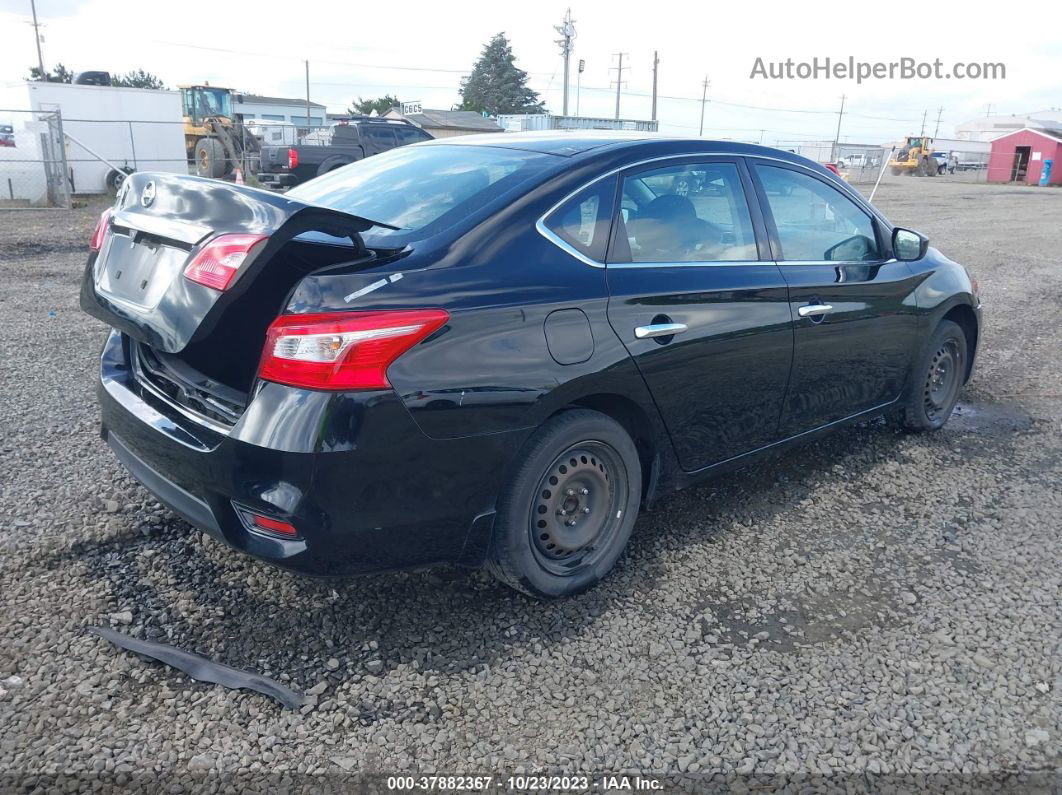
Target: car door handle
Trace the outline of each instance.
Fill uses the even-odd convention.
[[[641,339],[674,335],[686,331],[688,327],[686,324],[678,323],[659,323],[636,327],[634,330],[636,338]]]
[[[809,305],[798,307],[798,313],[800,317],[811,317],[823,315],[833,311],[833,306],[828,304],[811,304]]]

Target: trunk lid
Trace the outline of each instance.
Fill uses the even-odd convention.
[[[359,234],[375,224],[370,220],[252,188],[196,177],[157,173],[134,173],[124,182],[99,253],[90,258],[83,278],[80,301],[83,310],[137,340],[165,353],[178,354],[189,344],[208,335],[219,317],[243,295],[285,244],[297,235],[312,230],[353,240],[352,260],[366,254]],[[224,292],[193,282],[183,276],[187,265],[204,244],[219,235],[236,233],[263,235],[269,238],[242,263],[234,283]]]

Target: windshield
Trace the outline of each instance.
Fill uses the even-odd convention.
[[[195,89],[196,114],[200,117],[219,116],[232,117],[232,113],[230,92],[226,89],[199,88]]]
[[[393,231],[376,225],[363,234],[366,244],[372,247],[401,247],[413,240],[425,238],[453,225],[489,202],[540,174],[556,158],[545,154],[490,147],[433,145],[400,147],[356,162],[291,189],[286,195],[399,228]]]

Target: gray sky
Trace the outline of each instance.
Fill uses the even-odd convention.
[[[701,84],[706,72],[711,80],[704,135],[745,140],[779,141],[834,137],[841,93],[848,95],[841,136],[852,142],[878,143],[920,131],[923,112],[928,110],[927,133],[934,133],[938,107],[944,107],[939,135],[950,135],[954,124],[985,114],[989,102],[994,113],[1016,113],[1062,106],[1062,48],[1055,2],[1026,2],[1007,15],[982,4],[937,1],[928,6],[930,23],[897,23],[899,3],[863,8],[849,1],[730,3],[698,3],[663,0],[636,4],[587,0],[570,3],[578,34],[574,58],[586,60],[580,100],[581,115],[614,115],[614,53],[622,51],[629,66],[620,114],[626,118],[649,118],[653,49],[660,51],[659,110],[662,131],[696,135],[699,123]],[[553,112],[561,111],[562,67],[554,30],[569,2],[455,2],[335,3],[256,0],[242,8],[219,2],[214,14],[189,13],[197,5],[166,0],[37,0],[46,67],[61,62],[74,69],[147,69],[172,85],[206,81],[255,93],[297,97],[304,96],[303,58],[311,60],[311,98],[341,112],[355,95],[371,97],[388,92],[441,109],[458,102],[457,86],[491,35],[503,30],[511,39],[518,63]],[[1006,80],[869,80],[766,80],[749,78],[757,55],[767,61],[824,59],[889,62],[906,55],[919,61],[943,60],[946,72],[956,62],[1003,62]],[[27,0],[0,0],[0,83],[21,79],[36,59]],[[573,67],[571,113],[576,93]]]

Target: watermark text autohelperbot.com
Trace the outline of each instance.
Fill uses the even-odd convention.
[[[893,61],[860,61],[850,56],[839,60],[827,57],[800,61],[790,58],[779,61],[757,57],[751,69],[750,79],[781,80],[798,80],[821,79],[854,80],[858,83],[870,80],[917,79],[967,79],[1006,80],[1006,64],[999,62],[956,62],[948,64],[938,58],[931,61],[923,61],[909,57],[902,57]]]

